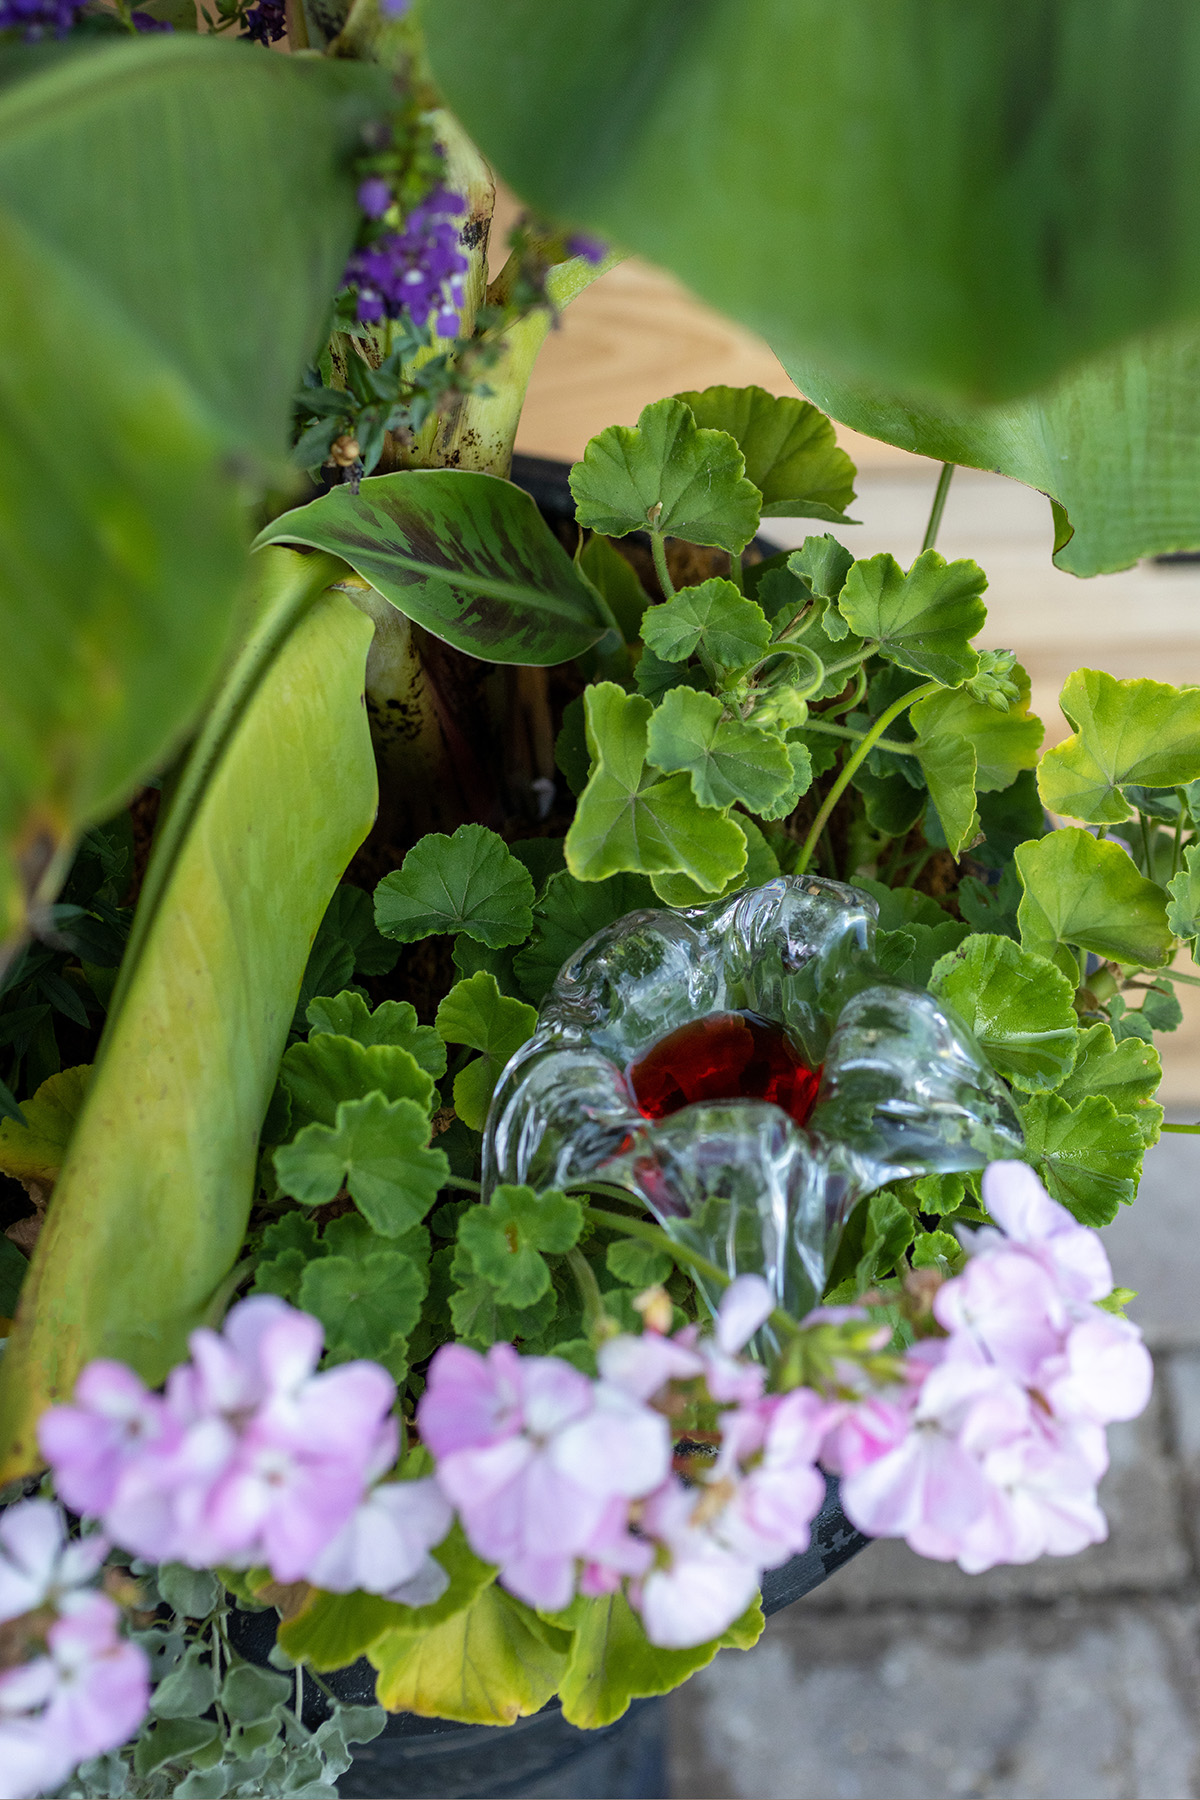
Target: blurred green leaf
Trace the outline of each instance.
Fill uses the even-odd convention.
[[[327,1033],[352,1039],[364,1046],[386,1045],[398,1047],[411,1054],[420,1068],[435,1078],[444,1074],[446,1066],[445,1048],[433,1027],[419,1025],[414,1005],[406,1001],[386,1000],[372,1010],[359,993],[344,992],[335,996],[315,998],[306,1009],[311,1039]]]
[[[556,1690],[565,1664],[569,1635],[541,1622],[535,1614],[497,1586],[485,1586],[466,1610],[418,1635],[387,1634],[368,1648],[368,1656],[378,1671],[377,1694],[386,1709],[473,1724],[506,1725],[539,1710]]]
[[[393,1044],[364,1045],[352,1038],[320,1032],[306,1043],[293,1044],[284,1056],[279,1075],[292,1100],[292,1118],[295,1125],[316,1121],[331,1127],[340,1101],[356,1101],[377,1093],[388,1101],[409,1100],[428,1115],[434,1094],[433,1080],[408,1050]]]
[[[756,1600],[722,1637],[684,1650],[666,1650],[650,1644],[639,1619],[621,1592],[594,1599],[581,1597],[555,1619],[571,1631],[569,1659],[560,1686],[564,1716],[570,1724],[587,1729],[604,1726],[623,1716],[634,1698],[666,1693],[682,1684],[695,1671],[708,1665],[722,1647],[750,1649],[763,1630],[763,1615]]]
[[[629,912],[657,904],[650,883],[641,875],[622,873],[601,881],[583,882],[565,870],[553,876],[533,910],[533,929],[529,944],[517,953],[514,965],[524,994],[539,1005],[563,965],[588,938]]]
[[[241,1250],[254,1189],[259,1131],[275,1081],[309,947],[334,886],[374,819],[377,794],[374,759],[361,698],[370,623],[341,593],[323,591],[333,568],[326,560],[275,552],[255,560],[259,618],[179,781],[171,808],[160,825],[96,1071],[57,1183],[49,1223],[36,1248],[17,1325],[0,1366],[0,1441],[6,1478],[37,1464],[34,1421],[50,1399],[72,1390],[78,1370],[95,1355],[125,1359],[154,1384],[186,1353],[186,1341]]]
[[[1167,891],[1171,897],[1167,910],[1168,925],[1174,934],[1188,943],[1190,953],[1195,956],[1197,937],[1200,933],[1200,845],[1187,845],[1183,852],[1184,867],[1175,874],[1167,884]],[[0,1124],[0,1146],[4,1145],[4,1126]]]
[[[490,161],[530,205],[591,230],[673,272],[706,301],[767,337],[803,393],[840,419],[846,416],[802,370],[805,355],[874,386],[991,399],[1028,391],[1132,333],[1194,313],[1200,282],[1194,211],[1200,155],[1196,71],[1200,58],[1200,21],[1192,9],[1149,0],[1061,0],[1056,6],[930,7],[927,2],[714,0],[701,11],[659,0],[438,0],[424,14],[438,87]]]

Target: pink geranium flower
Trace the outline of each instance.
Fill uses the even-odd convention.
[[[45,1653],[0,1675],[0,1776],[5,1794],[17,1800],[59,1787],[77,1764],[121,1745],[138,1729],[149,1703],[149,1665],[144,1650],[118,1636],[119,1610],[107,1596],[92,1591],[63,1598],[61,1616],[47,1629]]]
[[[577,1562],[610,1553],[620,1535],[618,1510],[612,1504],[647,1494],[663,1481],[670,1464],[670,1438],[666,1420],[625,1391],[605,1382],[592,1382],[560,1358],[519,1356],[511,1346],[495,1345],[484,1356],[461,1345],[447,1345],[434,1356],[417,1415],[422,1437],[437,1459],[437,1479],[457,1510],[475,1553],[499,1564],[501,1582],[527,1603],[552,1612],[568,1604],[575,1591]]]

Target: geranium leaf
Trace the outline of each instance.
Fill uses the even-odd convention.
[[[467,1609],[421,1633],[389,1633],[369,1647],[368,1656],[378,1671],[377,1696],[387,1710],[472,1724],[507,1725],[540,1709],[555,1692],[565,1665],[569,1634],[552,1628],[498,1586],[487,1585]]]
[[[1057,1094],[1036,1094],[1020,1106],[1028,1159],[1036,1165],[1052,1197],[1062,1202],[1084,1226],[1100,1227],[1112,1221],[1120,1205],[1134,1200],[1145,1144],[1137,1119],[1118,1113],[1111,1099],[1094,1092],[1075,1107]]]
[[[627,643],[634,644],[639,640],[642,617],[651,601],[631,563],[620,553],[606,536],[593,531],[579,554],[579,565],[609,605]]]
[[[971,560],[948,563],[934,549],[920,554],[906,574],[891,555],[884,553],[852,565],[838,599],[838,609],[857,635],[877,643],[879,654],[903,668],[954,687],[975,676],[980,660],[970,641],[982,627],[987,615],[981,596],[988,583],[982,570]]]
[[[523,1307],[504,1305],[492,1283],[477,1272],[470,1254],[462,1244],[454,1246],[450,1269],[453,1282],[449,1297],[450,1318],[456,1337],[481,1349],[497,1342],[536,1339],[554,1319],[557,1308],[557,1297],[552,1287],[547,1287],[533,1303]]]
[[[274,1166],[282,1189],[306,1205],[322,1204],[335,1198],[344,1183],[372,1227],[386,1237],[397,1237],[419,1221],[431,1207],[450,1167],[443,1151],[427,1148],[429,1121],[423,1109],[410,1099],[388,1101],[378,1092],[338,1104],[334,1125],[307,1125],[289,1145],[281,1146],[274,1154]]]
[[[803,580],[814,595],[832,601],[838,598],[854,560],[852,553],[830,534],[808,536],[799,550],[790,553],[787,559],[787,570]],[[847,636],[848,629],[842,616],[834,607],[828,616],[827,635],[836,641]]]
[[[1012,675],[1019,688],[1019,699],[1004,713],[975,699],[964,688],[944,690],[916,703],[907,716],[920,741],[948,737],[970,742],[976,757],[975,790],[980,793],[1007,789],[1021,772],[1036,768],[1044,730],[1041,720],[1028,712],[1031,681],[1021,665],[1014,665]]]
[[[360,1591],[347,1594],[331,1594],[312,1588],[299,1611],[280,1623],[277,1636],[279,1644],[294,1661],[307,1663],[319,1673],[345,1667],[387,1636],[413,1636],[464,1611],[494,1578],[495,1570],[471,1552],[456,1519],[447,1537],[430,1552],[449,1574],[450,1584],[437,1601],[415,1608]]]
[[[890,931],[882,930],[876,934],[876,951],[881,967],[898,979],[919,987],[927,987],[932,972],[939,961],[958,946],[969,933],[969,926],[960,921],[947,917],[935,925],[911,922],[901,928]]]
[[[855,465],[838,443],[831,421],[810,403],[792,396],[776,396],[757,386],[742,387],[714,386],[700,392],[683,392],[674,397],[689,406],[699,427],[718,430],[733,436],[744,457],[746,476],[762,494],[762,517],[809,517],[841,523],[855,523],[845,517],[845,508],[854,500]]]
[[[536,1009],[501,993],[493,975],[481,970],[468,979],[458,982],[440,1003],[434,1025],[445,1042],[461,1044],[481,1052],[481,1056],[455,1077],[454,1104],[459,1117],[474,1130],[482,1130],[493,1090],[506,1063],[537,1027]]]
[[[469,1208],[459,1221],[458,1238],[479,1274],[494,1288],[498,1303],[518,1307],[532,1306],[550,1287],[550,1273],[544,1254],[562,1255],[577,1242],[583,1223],[581,1203],[552,1188],[538,1195],[530,1187],[501,1185],[496,1188],[486,1205]]]
[[[410,1002],[386,1000],[372,1011],[360,993],[344,992],[332,997],[319,997],[308,1003],[307,1014],[311,1038],[326,1034],[352,1039],[363,1046],[390,1045],[407,1051],[422,1069],[435,1078],[444,1074],[446,1066],[445,1046],[433,1027],[419,1025],[415,1008]]]
[[[687,404],[668,397],[644,408],[635,427],[610,426],[587,444],[583,460],[572,467],[570,481],[580,525],[614,538],[647,528],[692,542],[740,553],[753,537],[760,517],[760,491],[745,476],[745,463],[736,441],[723,431],[699,429]]]
[[[38,1088],[33,1096],[22,1103],[25,1125],[10,1117],[0,1119],[0,1172],[18,1180],[52,1184],[62,1165],[76,1120],[82,1108],[92,1070],[90,1065],[80,1065],[49,1076]]]
[[[285,1054],[279,1076],[292,1101],[292,1118],[296,1125],[315,1121],[331,1127],[340,1102],[360,1099],[376,1092],[388,1101],[410,1100],[428,1114],[435,1091],[432,1076],[418,1065],[411,1052],[398,1045],[384,1044],[363,1045],[352,1038],[321,1032],[305,1043],[293,1044]]]
[[[1030,1092],[1059,1088],[1073,1066],[1079,1039],[1073,984],[1046,958],[1022,949],[1006,936],[972,935],[936,965],[929,985],[931,990],[955,1009],[999,1073],[1019,1088]]]
[[[312,1262],[304,1272],[299,1298],[302,1309],[315,1315],[325,1328],[327,1348],[336,1360],[362,1356],[379,1360],[396,1337],[406,1337],[417,1323],[427,1286],[427,1275],[420,1265],[398,1251],[382,1247],[357,1260],[335,1254]]]
[[[785,747],[791,768],[791,779],[788,786],[779,798],[772,804],[760,806],[754,809],[760,817],[769,821],[785,818],[793,811],[799,800],[810,789],[814,776],[811,753],[807,745],[799,741],[792,740],[786,743]]]
[[[1151,1145],[1158,1140],[1164,1110],[1154,1099],[1162,1078],[1162,1065],[1157,1049],[1137,1037],[1127,1037],[1118,1044],[1110,1027],[1101,1021],[1081,1032],[1074,1068],[1058,1090],[1059,1097],[1074,1108],[1091,1095],[1101,1095],[1111,1101],[1118,1113],[1135,1120],[1145,1145]]]
[[[628,912],[655,906],[655,895],[646,877],[625,872],[602,881],[582,882],[565,870],[551,878],[545,892],[533,909],[533,929],[530,943],[517,953],[514,966],[523,991],[531,1001],[539,1004],[566,962],[587,939]]]
[[[606,1269],[621,1283],[639,1290],[664,1283],[672,1272],[674,1265],[670,1256],[651,1245],[632,1239],[618,1239],[609,1244],[605,1258]]]
[[[1193,844],[1186,847],[1183,853],[1184,867],[1177,872],[1166,885],[1171,898],[1167,910],[1167,919],[1171,930],[1178,937],[1188,942],[1190,953],[1195,956],[1197,937],[1200,933],[1200,845]],[[0,1148],[4,1142],[4,1127],[0,1125]]]
[[[762,813],[796,788],[795,772],[784,740],[734,718],[724,719],[724,706],[715,696],[680,688],[666,695],[649,720],[646,760],[665,773],[688,773],[695,797],[700,804],[721,811],[740,801],[753,813]]]
[[[394,968],[399,952],[394,945],[383,938],[377,929],[370,894],[344,881],[335,892],[317,933],[311,961],[342,947],[349,957],[352,970],[367,976],[376,976],[388,973]]]
[[[596,644],[608,628],[590,583],[566,554],[528,493],[490,474],[448,469],[425,469],[368,477],[355,492],[344,483],[304,506],[279,516],[261,533],[254,546],[284,542],[313,546],[338,556],[398,610],[461,651],[489,661],[544,666],[567,662]]]
[[[687,775],[660,776],[646,767],[647,728],[653,709],[649,702],[606,681],[585,690],[588,742],[594,765],[565,841],[567,867],[578,879],[597,880],[624,871],[650,874],[680,872],[689,876],[710,895],[721,890],[746,864],[745,838],[733,821],[698,805]]]
[[[722,898],[743,888],[762,885],[779,874],[778,859],[763,834],[751,819],[742,814],[736,817],[733,822],[746,843],[746,863],[716,896],[701,888],[687,876],[679,873],[657,874],[650,879],[653,891],[658,900],[672,907],[687,907],[705,904],[716,898]]]
[[[1200,775],[1200,687],[1181,689],[1150,680],[1120,680],[1102,671],[1079,669],[1069,675],[1060,696],[1061,709],[1075,729],[1071,736],[1045,753],[1037,774],[1042,801],[1054,812],[1093,823],[1117,823],[1131,817],[1132,808],[1120,789],[1126,786],[1171,787],[1185,785]]]
[[[650,652],[668,662],[681,663],[696,653],[718,670],[731,671],[752,665],[765,655],[771,640],[771,628],[761,607],[744,596],[732,582],[716,576],[695,587],[683,588],[669,601],[648,608],[643,621],[643,639]]]
[[[953,856],[957,857],[979,828],[975,802],[976,756],[974,746],[963,738],[939,736],[917,741],[917,760],[928,787],[947,846]]]
[[[625,1714],[632,1699],[671,1692],[697,1670],[708,1665],[724,1644],[747,1650],[757,1641],[763,1627],[763,1615],[757,1601],[721,1637],[688,1649],[666,1650],[649,1643],[640,1621],[621,1592],[595,1599],[579,1598],[554,1618],[572,1632],[568,1662],[559,1687],[565,1719],[579,1728],[594,1729],[611,1723]]]
[[[1120,844],[1096,840],[1082,828],[1070,827],[1050,833],[1040,841],[1019,846],[1014,857],[1024,890],[1017,914],[1022,946],[1053,960],[1069,979],[1078,979],[1077,963],[1067,946],[1074,946],[1133,966],[1158,967],[1168,959],[1173,941],[1163,889],[1140,875]]]
[[[383,878],[375,892],[376,919],[382,933],[401,942],[414,942],[431,935],[463,933],[492,948],[521,943],[531,929],[534,888],[529,872],[496,834],[479,824],[463,824],[451,835],[427,834],[407,853],[402,868]]]

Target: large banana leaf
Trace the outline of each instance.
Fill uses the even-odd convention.
[[[1041,386],[1087,354],[1200,309],[1200,8],[1181,0],[645,0],[425,0],[421,15],[440,88],[485,153],[527,201],[665,264],[708,300],[762,332],[786,357],[807,357],[892,387],[997,400]]]
[[[257,626],[197,747],[155,852],[106,1036],[23,1292],[15,1333],[0,1364],[0,1482],[36,1464],[35,1421],[46,1405],[69,1394],[81,1365],[96,1354],[124,1358],[154,1382],[161,1379],[231,1268],[243,1238],[253,1189],[258,1136],[314,935],[337,879],[373,821],[376,796],[375,768],[361,692],[372,623],[342,593],[321,591],[340,568],[331,559],[274,549],[255,559],[262,607]]]
[[[1044,491],[1056,503],[1055,563],[1082,577],[1125,567],[1146,555],[1200,546],[1200,328],[1189,323],[1134,340],[1082,365],[1042,393],[996,406],[938,403],[907,399],[814,365],[810,360],[784,356],[785,367],[804,393],[832,416],[855,429],[926,456],[1000,472]]]
[[[356,215],[344,154],[375,95],[376,72],[304,64],[184,36],[78,53],[0,88],[0,642],[0,943],[22,930],[29,908],[51,897],[78,830],[111,812],[134,783],[171,753],[210,690],[231,640],[245,568],[240,506],[251,460],[283,455],[290,396],[337,283]]]

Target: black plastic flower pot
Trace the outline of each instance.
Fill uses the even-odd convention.
[[[658,1800],[667,1794],[665,1706],[660,1698],[635,1701],[623,1718],[602,1730],[580,1730],[564,1720],[558,1700],[508,1727],[469,1725],[405,1714],[392,1715],[380,1737],[356,1749],[353,1765],[338,1781],[339,1793],[347,1800],[499,1800],[518,1797],[522,1800]],[[827,1477],[827,1498],[813,1525],[810,1549],[763,1577],[763,1610],[770,1615],[812,1591],[871,1542],[851,1525],[840,1508],[836,1480]],[[234,1613],[229,1635],[243,1655],[264,1664],[274,1641],[274,1613]],[[344,1701],[367,1705],[374,1701],[375,1670],[365,1658],[322,1679]],[[304,1723],[313,1730],[328,1716],[328,1702],[313,1682],[305,1683]]]

